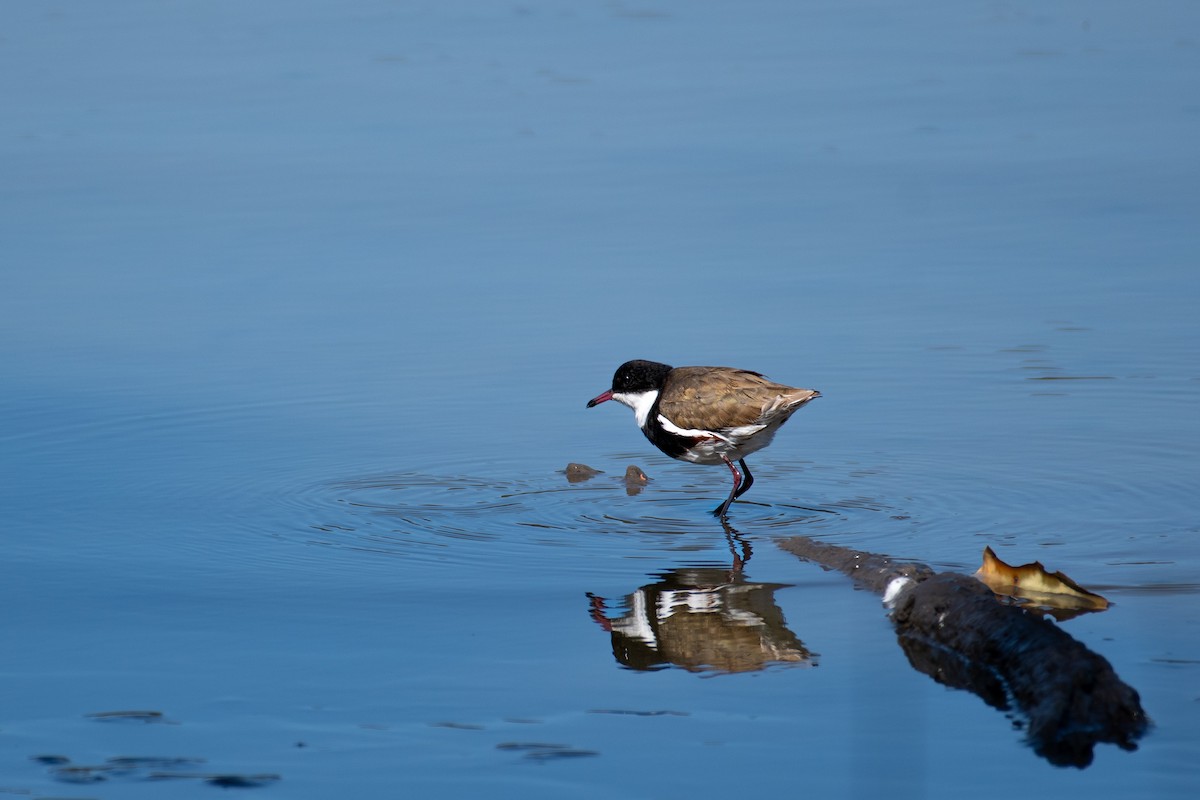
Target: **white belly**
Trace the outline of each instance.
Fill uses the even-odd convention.
[[[762,449],[770,444],[781,423],[746,426],[721,432],[679,429],[660,414],[659,420],[667,430],[678,435],[699,438],[700,442],[681,455],[679,459],[694,463],[708,465],[724,464],[726,460],[736,461]]]

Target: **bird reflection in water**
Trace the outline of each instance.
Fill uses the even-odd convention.
[[[747,581],[743,568],[751,549],[727,527],[733,559],[731,566],[686,566],[657,573],[658,581],[645,585],[624,598],[625,612],[615,617],[607,616],[607,599],[589,593],[591,618],[612,636],[613,655],[622,666],[637,670],[652,671],[673,666],[696,672],[729,673],[755,671],[779,664],[816,666],[816,656],[788,629],[783,613],[774,600],[774,592],[789,585]],[[742,546],[740,552],[735,546],[735,540]]]

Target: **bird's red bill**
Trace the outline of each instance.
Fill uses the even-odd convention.
[[[612,399],[613,395],[612,391],[608,390],[587,402],[587,407],[589,408]]]

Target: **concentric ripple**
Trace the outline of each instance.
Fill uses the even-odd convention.
[[[561,470],[512,479],[468,475],[403,472],[375,473],[314,482],[287,498],[296,540],[304,544],[409,558],[459,562],[492,561],[498,564],[535,564],[548,556],[547,547],[583,550],[589,558],[636,558],[671,552],[694,552],[725,547],[724,528],[708,511],[719,502],[725,484],[715,481],[697,484],[694,468],[655,465],[656,474],[648,485],[626,485],[621,471],[606,471],[589,480],[571,483]],[[813,491],[814,504],[766,502],[764,498],[786,496],[790,477],[763,469],[763,482],[776,484],[774,492],[763,491],[764,501],[737,502],[730,516],[729,527],[745,533],[831,532],[831,525],[888,516],[886,503],[859,495],[844,495],[824,476],[809,472],[802,485]]]

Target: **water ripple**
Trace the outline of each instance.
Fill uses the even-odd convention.
[[[568,483],[561,473],[508,479],[457,474],[440,475],[411,472],[386,472],[313,482],[285,496],[286,515],[293,520],[292,532],[279,537],[304,544],[411,558],[467,561],[493,559],[506,564],[514,557],[527,564],[541,548],[574,548],[598,557],[634,557],[648,550],[656,552],[691,551],[723,545],[721,524],[707,512],[720,500],[721,483],[699,487],[675,480],[678,476],[669,470],[648,487],[629,487],[617,476],[603,475],[582,483]],[[730,522],[742,529],[768,531],[812,529],[828,522],[887,510],[882,502],[862,496],[836,497],[827,506],[756,502],[737,502]],[[622,537],[620,547],[614,548],[613,537]]]

